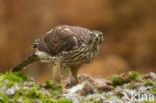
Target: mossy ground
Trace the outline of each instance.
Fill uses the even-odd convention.
[[[25,75],[18,72],[14,73],[8,72],[4,74],[0,74],[0,103],[71,103],[75,100],[67,97],[64,97],[62,90],[62,87],[59,85],[54,84],[51,80],[46,80],[46,85],[42,85],[39,83],[32,80]],[[104,101],[107,101],[107,103],[111,103],[112,100],[119,100],[123,102],[120,103],[124,103],[123,101],[127,101],[123,99],[123,92],[127,93],[133,91],[140,92],[143,90],[145,90],[141,93],[150,93],[156,96],[156,75],[153,73],[141,75],[139,73],[135,72],[129,72],[131,73],[113,76],[112,80],[111,80],[113,88],[115,89],[109,92],[104,92],[97,94],[93,94],[91,98],[89,96],[83,97],[86,99],[80,100],[82,99],[81,95],[75,98],[81,98],[81,99],[79,99],[81,103],[85,102],[86,103],[90,102],[91,103],[101,103]],[[97,97],[104,98],[103,101],[102,101],[97,100]],[[147,101],[141,101],[145,103],[150,103],[150,102],[146,100]],[[155,103],[156,101],[156,100],[154,101]]]
[[[18,72],[14,73],[10,73],[8,72],[4,74],[1,74],[0,77],[0,103],[73,103],[69,100],[61,99],[62,100],[56,99],[62,92],[62,89],[60,85],[57,85],[52,82],[53,81],[48,80],[46,81],[46,85],[44,86],[38,83],[31,80],[26,76],[25,75]]]

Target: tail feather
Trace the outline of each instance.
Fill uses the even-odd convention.
[[[28,57],[21,63],[12,69],[11,72],[16,72],[31,64],[34,62],[39,60],[38,56],[33,53],[32,55]]]

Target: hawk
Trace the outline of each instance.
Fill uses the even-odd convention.
[[[87,29],[82,27],[76,26],[64,25],[60,25],[53,28],[42,36],[41,38],[36,40],[33,45],[33,47],[35,50],[35,52],[30,56],[26,58],[23,62],[12,69],[12,72],[14,72],[18,71],[34,62],[38,61],[51,63],[53,67],[54,71],[53,78],[55,81],[60,83],[62,81],[63,77],[62,75],[63,75],[65,68],[70,68],[71,74],[71,75],[78,84],[77,74],[79,69],[82,64],[90,63],[97,55],[99,51],[101,45],[103,41],[103,36],[102,32],[93,30],[93,31]]]

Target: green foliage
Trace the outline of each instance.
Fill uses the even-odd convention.
[[[15,83],[12,81],[9,82],[5,85],[9,88],[12,87]]]
[[[116,86],[124,84],[124,80],[120,77],[117,76],[113,78],[112,83],[112,84],[115,88]]]
[[[112,86],[115,87],[121,85],[122,85],[131,81],[135,80],[139,78],[139,74],[136,72],[129,72],[128,75],[117,75],[113,77],[112,82]]]
[[[0,92],[0,103],[6,103],[7,99],[7,96],[4,94]]]
[[[88,102],[89,103],[103,103],[99,101],[98,101],[94,98],[90,98]]]
[[[27,77],[27,76],[24,75],[24,74],[17,72],[14,73],[10,72],[6,72],[5,75],[1,75],[0,78],[0,82],[4,80],[8,80],[16,82],[20,82],[21,81],[29,79]]]
[[[72,101],[64,99],[65,100],[57,100],[56,103],[72,103]]]
[[[35,87],[32,87],[30,91],[27,93],[26,93],[28,97],[33,98],[42,98],[44,96],[42,92],[40,90],[39,91],[37,86],[33,86]]]
[[[25,75],[19,72],[15,72],[17,73],[12,73],[14,74],[18,77],[22,78],[24,80],[28,80],[28,77]]]
[[[131,72],[130,71],[129,76],[127,80],[129,82],[133,80],[135,80],[139,78],[139,76],[138,72]]]
[[[151,87],[151,92],[156,95],[156,88],[154,86],[152,89]]]
[[[4,74],[0,74],[0,103],[33,103],[40,103],[38,102],[47,103],[73,103],[69,100],[64,99],[58,100],[60,99],[55,99],[56,97],[60,95],[60,91],[62,90],[61,86],[53,83],[52,81],[48,80],[46,82],[46,88],[38,83],[37,82],[33,82],[36,83],[28,86],[26,85],[25,87],[27,87],[27,90],[24,89],[24,84],[25,82],[30,83],[34,81],[30,81],[29,78],[21,73],[17,72],[16,73],[8,72]],[[19,90],[14,90],[13,89],[14,93],[10,95],[6,93],[6,91],[7,89],[11,89],[15,84],[18,86]],[[5,92],[1,91],[2,88],[7,88],[4,90]],[[46,92],[50,93],[48,94],[44,93]]]
[[[142,82],[143,82],[145,86],[149,86],[153,85],[153,82],[149,80],[142,80]]]
[[[54,84],[51,80],[46,80],[46,88],[50,88],[56,90],[62,89],[60,88],[62,87],[58,84]]]

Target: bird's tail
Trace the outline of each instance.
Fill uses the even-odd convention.
[[[39,58],[36,54],[35,56],[35,53],[34,53],[28,57],[21,63],[12,69],[11,72],[16,72],[31,64],[34,62],[39,60]]]

